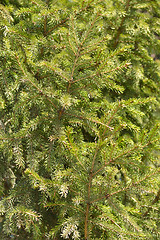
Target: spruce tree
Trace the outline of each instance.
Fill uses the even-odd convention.
[[[73,0],[49,1],[39,0],[32,1],[23,0],[15,1],[3,1],[0,7],[0,142],[1,183],[0,187],[1,239],[95,239],[159,239],[160,235],[159,220],[159,200],[160,196],[159,183],[159,122],[158,118],[160,81],[159,66],[152,56],[160,52],[160,42],[159,38],[160,28],[160,5],[159,1],[118,0],[114,1],[104,0]]]

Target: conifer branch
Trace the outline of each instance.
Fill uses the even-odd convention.
[[[56,206],[66,206],[72,209],[72,208],[81,212],[84,214],[84,211],[77,207],[73,206],[73,204],[71,205],[66,204],[68,205],[65,204],[67,203],[48,203],[43,206],[46,208],[50,208]]]
[[[52,28],[48,30],[47,35],[51,32],[53,31],[60,26],[67,22],[70,18],[71,17],[66,17],[68,18],[64,19]],[[91,0],[87,5],[86,7],[82,7],[78,12],[75,12],[75,15],[77,15],[84,11],[88,9],[90,5],[94,0]]]
[[[93,171],[95,163],[96,158],[99,150],[100,149],[100,145],[97,143],[97,144],[95,152],[92,163],[91,170],[90,170],[92,174],[93,177]]]
[[[121,124],[119,128],[118,126],[117,130],[116,128],[114,132],[110,132],[107,136],[107,138],[103,141],[106,142],[107,142],[114,137],[116,133],[121,132],[119,131],[125,127],[127,126],[123,124]]]
[[[70,79],[68,83],[67,92],[69,93],[71,85],[74,81],[73,82],[73,77],[77,62],[79,58],[79,54],[80,54],[81,49],[79,46],[78,51],[75,58],[73,65],[71,74]]]
[[[109,164],[111,162],[115,162],[115,160],[116,160],[123,156],[127,156],[128,155],[136,149],[139,148],[141,149],[145,146],[142,146],[138,144],[139,145],[136,145],[132,148],[128,150],[123,152],[114,158],[110,160],[112,161],[109,161]]]
[[[101,73],[98,69],[97,72],[94,74],[85,76],[85,77],[75,80],[72,81],[72,83],[75,83],[86,79],[95,77],[96,76],[100,76],[104,74],[111,73],[109,72],[114,72],[118,70],[122,70],[120,69],[125,68],[129,66],[131,64],[129,63],[124,63],[126,64],[117,67],[110,70],[109,70],[102,72]]]
[[[117,107],[113,112],[113,113],[110,118],[108,122],[107,121],[107,126],[109,126],[115,115],[121,106],[121,103],[119,102]],[[107,129],[106,127],[102,135],[103,136],[104,136],[107,130]]]
[[[91,74],[93,75],[88,75],[82,78],[75,80],[72,81],[72,83],[76,83],[83,80],[90,78],[92,78],[98,75],[96,74]]]
[[[109,198],[108,200],[110,203],[114,208],[115,210],[116,208],[117,212],[121,212],[120,213],[125,220],[127,220],[127,222],[129,222],[132,227],[138,232],[142,231],[139,229],[138,230],[138,226],[137,226],[132,222],[130,220],[127,215],[126,217],[125,214],[125,213],[120,210],[122,209],[117,208],[113,202],[113,200],[112,202]]]
[[[108,234],[108,231],[107,230],[111,231],[111,232],[117,233],[119,235],[123,233],[118,231],[118,230],[115,229],[115,228],[112,228],[103,224],[103,223],[94,223],[94,225],[99,226],[103,229],[103,231],[107,231]],[[126,235],[126,233],[124,233]],[[108,229],[106,230],[106,229]]]
[[[160,124],[156,124],[158,125],[154,128],[152,133],[148,140],[148,145],[150,143],[152,138],[155,134],[158,128],[160,128]]]
[[[95,18],[92,22],[90,27],[86,33],[86,34],[83,39],[81,43],[80,42],[81,48],[88,37],[96,21],[99,16],[99,14],[98,12]]]
[[[126,19],[126,14],[122,19],[119,27],[116,35],[114,44],[114,48],[116,48],[118,44],[120,35],[122,33],[122,29],[124,22]],[[128,8],[129,10],[130,2],[131,0],[127,0],[125,10],[127,14]]]
[[[84,69],[85,67],[85,71],[86,70],[90,68],[97,67],[98,63],[93,61],[86,61],[88,62],[83,62],[77,65],[76,68],[76,69],[80,68],[78,69]]]
[[[42,90],[38,87],[37,86],[35,83],[30,80],[22,67],[20,63],[17,55],[15,55],[17,61],[20,68],[22,72],[26,77],[26,80],[31,83],[32,87],[33,85],[35,89],[36,88],[40,94],[41,95],[45,97],[54,107],[56,109],[57,109],[56,105],[52,102],[46,94],[44,94]]]
[[[68,82],[69,82],[69,79],[65,76],[62,74],[63,73],[57,70],[52,66],[51,66],[49,62],[44,61],[40,63],[42,64],[40,65],[47,67],[49,69],[50,69],[58,75],[64,79]]]
[[[138,185],[142,182],[143,182],[147,179],[159,173],[160,171],[160,170],[157,170],[150,174],[145,176],[144,178],[136,182],[134,182],[128,186],[120,189],[114,192],[106,194],[98,198],[91,201],[90,200],[90,204],[101,201],[101,200],[106,199],[106,200],[115,195],[121,192],[122,192],[132,189],[132,188],[137,186]],[[160,196],[159,194],[160,194],[158,191],[158,201]],[[154,200],[155,202],[155,199]]]
[[[73,153],[79,163],[86,172],[86,169],[82,163],[79,159],[75,151],[74,152],[74,147],[72,145],[69,135],[69,133],[67,133],[68,139],[71,147],[71,149],[65,141],[62,141],[63,144],[67,147],[69,151],[72,149],[73,151]]]
[[[111,59],[116,56],[120,54],[121,53],[125,52],[126,50],[126,48],[122,48],[124,49],[118,49],[116,50],[104,60],[104,64],[103,62],[102,64],[98,70],[100,71],[101,70],[107,65],[109,59]]]
[[[102,72],[100,73],[101,75],[104,74],[112,72],[118,71],[124,68],[127,68],[130,64],[131,63],[126,63],[122,65],[107,71]],[[99,71],[99,70],[98,69],[98,71]]]
[[[137,233],[128,232],[123,230],[123,228],[122,228],[115,222],[107,216],[104,216],[108,219],[113,223],[119,228],[119,230],[114,228],[115,227],[111,227],[111,226],[100,222],[96,222],[96,223],[92,221],[92,225],[93,224],[97,226],[101,226],[101,227],[103,230],[104,231],[108,233],[108,230],[114,233],[117,233],[119,237],[119,235],[124,235],[124,236],[128,235],[129,237],[132,236],[137,238],[138,237],[145,237],[143,233],[135,234]],[[118,210],[117,212],[119,212]],[[140,232],[139,230],[138,232]]]
[[[134,146],[134,147],[124,152],[123,152],[114,158],[113,159],[111,158],[112,154],[110,155],[110,159],[107,163],[105,160],[105,164],[95,172],[94,171],[93,176],[97,175],[100,171],[102,171],[105,167],[111,163],[116,162],[114,161],[123,156],[125,156],[129,154],[135,150],[135,149],[140,147],[142,150],[143,146],[137,145]],[[145,144],[144,148],[146,146]],[[113,149],[114,151],[114,148]]]
[[[75,42],[77,46],[78,49],[79,47],[79,43],[78,45],[77,37],[74,24],[73,17],[72,15],[71,20],[72,24],[72,28],[74,36]]]
[[[0,202],[0,212],[3,216],[3,220],[0,224],[0,238],[5,239],[6,237],[40,239],[38,238],[61,239],[109,239],[129,238],[138,239],[144,238],[151,239],[160,237],[158,221],[153,211],[158,211],[157,205],[160,200],[160,192],[157,188],[159,173],[157,150],[159,146],[159,136],[158,127],[155,123],[158,118],[154,112],[159,103],[158,94],[158,81],[159,77],[155,63],[149,55],[151,51],[155,51],[158,45],[158,15],[158,3],[143,2],[136,0],[133,8],[131,0],[116,0],[111,2],[102,0],[62,1],[40,0],[22,1],[17,8],[16,0],[10,5],[11,0],[4,0],[0,11],[2,15],[0,25],[1,32],[0,43],[0,115],[0,153],[1,173],[3,182],[0,186],[0,191],[3,198]],[[43,221],[36,221],[37,213],[41,213]],[[143,207],[142,213],[139,212],[139,206]],[[133,18],[136,22],[132,23]]]
[[[93,206],[97,209],[98,209],[99,213],[100,211],[102,215],[100,217],[102,220],[103,218],[106,219],[107,218],[108,219],[119,228],[122,230],[122,228],[111,218],[106,214],[96,205]],[[92,221],[91,220],[91,222],[92,222]]]
[[[160,188],[157,194],[151,204],[151,206],[152,206],[159,201],[160,197]],[[147,211],[142,215],[143,217],[147,216],[149,212],[151,209],[151,207],[149,207]]]
[[[87,240],[88,238],[88,231],[89,215],[90,207],[91,203],[90,201],[91,191],[92,183],[93,175],[93,171],[95,163],[96,158],[99,150],[100,148],[100,146],[97,142],[97,144],[94,156],[92,162],[91,168],[89,174],[88,190],[88,195],[86,208],[85,219],[85,239]]]
[[[104,37],[103,39],[99,41],[89,45],[85,47],[82,47],[82,50],[80,56],[82,56],[92,51],[96,51],[94,50],[98,49],[99,46],[95,47],[97,48],[92,48],[95,46],[100,44],[101,43],[102,43],[107,40],[107,37]],[[93,47],[90,49],[88,48]],[[84,52],[82,51],[87,50]]]
[[[86,35],[80,44],[78,44],[75,32],[75,30],[73,22],[73,17],[72,20],[72,25],[74,36],[78,50],[74,61],[72,70],[70,80],[67,88],[67,92],[69,93],[71,85],[71,84],[75,82],[73,79],[74,73],[78,59],[79,59],[81,50],[82,50],[82,47],[88,36],[90,32],[93,27],[94,23],[95,23],[98,16],[98,13],[97,15],[91,24],[91,25],[87,32],[86,31]]]
[[[89,120],[91,122],[104,126],[110,130],[112,132],[114,129],[115,128],[111,127],[104,123],[98,120],[95,120],[84,116],[80,116],[72,114],[66,113],[67,115],[71,116],[84,120]]]
[[[5,72],[1,71],[3,78],[4,81],[7,88],[8,88],[8,84],[4,73]],[[1,86],[2,86],[2,85],[1,84]]]
[[[62,25],[69,20],[69,17],[63,20],[60,21],[62,22],[60,22],[52,28],[48,30],[47,35],[51,32],[55,30],[57,28]]]
[[[71,43],[70,40],[69,36],[71,35],[67,34],[68,40],[70,47],[72,50],[75,56],[77,55],[74,49],[73,48]]]

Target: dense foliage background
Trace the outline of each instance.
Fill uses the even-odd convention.
[[[37,0],[33,1],[21,0],[10,1],[6,0],[0,3],[0,165],[0,235],[1,239],[99,239],[160,239],[160,200],[159,116],[160,66],[159,62],[160,46],[160,2],[156,0],[114,0],[58,0]]]

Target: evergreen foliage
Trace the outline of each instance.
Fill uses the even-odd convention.
[[[0,233],[1,239],[95,239],[160,239],[159,215],[160,205],[160,184],[159,131],[159,124],[158,115],[159,111],[160,67],[151,55],[160,53],[160,4],[158,0],[117,0],[113,1],[105,0],[45,0],[23,0],[9,1],[1,1],[0,10],[0,162],[1,166],[0,173]]]

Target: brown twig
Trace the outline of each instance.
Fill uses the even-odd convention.
[[[47,36],[47,16],[45,16],[44,19],[44,34],[43,32],[44,36]]]

